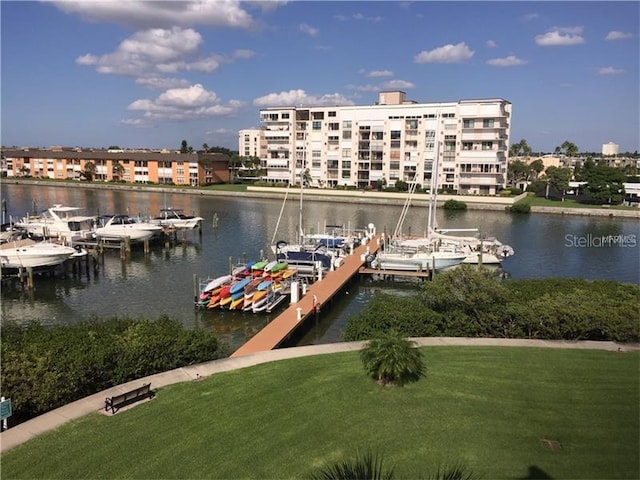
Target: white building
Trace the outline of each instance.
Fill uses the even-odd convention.
[[[457,102],[421,103],[406,100],[404,91],[380,92],[378,104],[368,106],[338,106],[266,108],[260,111],[261,130],[241,130],[239,138],[239,153],[244,155],[258,145],[259,156],[267,173],[262,179],[271,182],[298,183],[302,174],[308,169],[314,186],[323,187],[347,186],[365,188],[381,180],[392,187],[398,179],[408,183],[415,181],[424,187],[430,187],[437,152],[439,156],[438,187],[471,194],[495,194],[498,189],[505,186],[510,132],[511,103],[503,99],[462,100]]]
[[[239,131],[239,155],[245,157],[262,157],[262,153],[266,151],[267,146],[264,137],[262,129],[244,129]]]
[[[602,145],[602,155],[618,155],[619,153],[619,145],[612,142],[608,142],[608,143]]]

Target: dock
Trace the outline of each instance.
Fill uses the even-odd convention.
[[[230,357],[236,357],[275,349],[291,336],[295,330],[319,309],[329,302],[338,291],[352,278],[359,273],[360,269],[365,263],[365,257],[369,254],[376,254],[380,246],[380,235],[376,235],[365,244],[356,248],[351,255],[344,257],[344,262],[336,270],[327,272],[322,279],[310,285],[305,294],[298,302],[292,304],[278,316],[233,353]]]

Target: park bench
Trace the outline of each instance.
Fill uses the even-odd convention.
[[[153,394],[150,387],[150,382],[127,392],[110,397],[107,397],[105,401],[105,412],[110,410],[114,414],[121,408],[144,398],[150,398]]]

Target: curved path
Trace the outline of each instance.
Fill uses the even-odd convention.
[[[8,429],[0,434],[0,452],[6,451],[29,440],[37,435],[56,428],[71,420],[93,413],[103,411],[105,398],[123,393],[139,386],[143,383],[151,383],[153,389],[177,383],[202,379],[214,374],[279,360],[308,356],[359,350],[368,342],[345,342],[278,349],[236,357],[230,357],[160,373],[116,386],[76,401]],[[515,339],[481,338],[428,337],[411,339],[421,346],[494,346],[517,347],[558,348],[602,350],[621,352],[640,350],[640,344],[624,344],[612,342],[584,341],[562,341]]]

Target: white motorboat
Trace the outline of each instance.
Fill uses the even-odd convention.
[[[161,210],[159,215],[150,220],[150,222],[164,227],[169,227],[181,229],[194,229],[199,226],[204,219],[198,216],[184,214],[182,209],[165,208]]]
[[[43,241],[37,242],[30,239],[24,239],[18,241],[6,243],[0,246],[0,263],[3,268],[26,268],[47,267],[59,265],[79,253],[75,248],[60,244],[47,241]]]
[[[101,216],[99,219],[99,226],[95,228],[94,232],[96,238],[108,241],[122,241],[128,238],[130,242],[135,243],[142,242],[151,238],[155,235],[159,235],[162,231],[162,227],[158,225],[147,222],[142,222],[125,214],[120,214],[111,216]]]
[[[36,216],[26,216],[14,224],[14,228],[24,231],[27,235],[39,238],[57,238],[69,244],[90,238],[92,234],[95,222],[95,216],[79,215],[83,209],[79,207],[65,206],[61,204],[55,204],[41,214]]]

